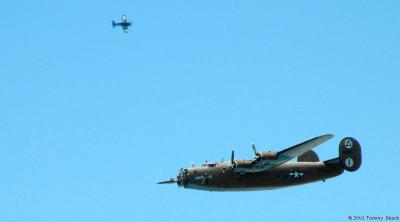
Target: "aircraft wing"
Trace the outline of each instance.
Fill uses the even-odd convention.
[[[332,138],[334,136],[331,134],[327,134],[325,135],[319,136],[301,143],[280,151],[277,154],[277,158],[273,160],[269,159],[263,160],[262,159],[258,160],[254,160],[254,165],[259,169],[266,170],[277,167],[278,166],[294,158],[299,156],[305,152],[314,148]]]
[[[128,32],[128,26],[126,25],[121,25],[123,31],[126,33]]]

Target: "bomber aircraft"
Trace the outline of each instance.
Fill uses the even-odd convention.
[[[347,137],[341,140],[339,147],[339,157],[324,161],[320,161],[318,156],[312,149],[332,138],[333,134],[327,134],[314,138],[280,151],[276,152],[267,151],[257,152],[256,148],[253,143],[252,146],[255,157],[250,160],[234,160],[234,151],[232,151],[230,162],[226,162],[204,163],[201,167],[182,168],[176,177],[166,181],[159,182],[158,184],[171,184],[175,183],[179,186],[192,189],[211,191],[243,191],[268,190],[303,184],[318,181],[324,181],[329,178],[337,176],[343,173],[344,169],[348,171],[355,171],[360,167],[362,159],[361,152],[361,147],[358,141],[351,137]],[[288,161],[297,157],[297,162],[288,162]]]
[[[112,24],[113,28],[115,28],[115,26],[121,26],[123,31],[126,33],[128,32],[128,28],[131,24],[132,23],[128,22],[126,15],[124,15],[122,16],[122,20],[121,22],[117,22],[117,24],[113,19]]]

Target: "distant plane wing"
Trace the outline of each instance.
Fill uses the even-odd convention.
[[[123,25],[121,26],[123,31],[126,33],[128,32],[128,26],[127,25]]]
[[[263,170],[267,170],[278,166],[294,158],[299,156],[307,151],[312,149],[332,138],[334,136],[331,134],[327,134],[325,135],[319,136],[301,143],[288,148],[278,152],[277,155],[277,159],[273,160],[268,159],[264,160],[253,160],[256,161],[254,164],[261,167]]]
[[[122,17],[122,22],[127,22],[127,18],[124,14]]]

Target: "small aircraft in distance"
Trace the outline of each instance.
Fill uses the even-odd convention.
[[[237,191],[268,190],[320,181],[324,181],[329,178],[342,174],[344,170],[351,171],[355,171],[360,167],[362,159],[361,154],[361,147],[358,141],[351,137],[347,137],[341,140],[339,147],[339,157],[324,161],[320,161],[316,153],[312,149],[332,138],[333,134],[328,134],[316,137],[278,152],[265,151],[257,152],[254,143],[252,146],[255,157],[250,160],[234,160],[234,151],[232,151],[230,162],[225,162],[205,163],[199,167],[192,166],[186,169],[182,168],[176,177],[166,181],[159,182],[158,184],[169,184],[174,183],[185,188],[210,191]],[[287,162],[296,157],[297,157],[297,162]]]
[[[117,24],[113,19],[112,21],[112,25],[114,29],[115,27],[116,26],[121,26],[123,31],[126,33],[128,32],[128,28],[131,24],[132,23],[128,22],[126,15],[123,15],[122,18],[121,22],[117,22]]]

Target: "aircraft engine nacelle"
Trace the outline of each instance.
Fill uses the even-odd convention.
[[[264,152],[260,152],[256,153],[256,157],[263,160],[268,160],[266,159],[272,160],[276,160],[277,158],[277,152],[265,151]]]
[[[347,137],[343,139],[342,140],[339,145],[339,159],[342,166],[345,170],[350,171],[356,171],[360,166],[362,161],[361,148],[359,142],[355,139],[351,137]]]
[[[232,162],[233,171],[236,172],[252,172],[255,170],[252,167],[251,161],[247,160],[236,160]]]

